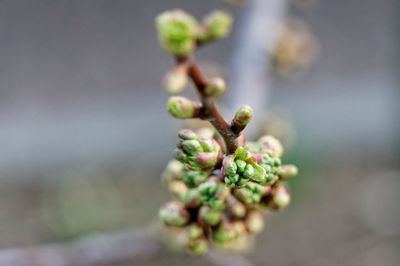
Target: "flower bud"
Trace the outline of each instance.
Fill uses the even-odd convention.
[[[182,177],[182,181],[188,186],[192,188],[195,187],[196,187],[201,184],[209,177],[210,173],[206,172],[203,172],[199,170],[185,170],[183,173]]]
[[[283,186],[278,186],[277,188],[276,186],[272,192],[272,196],[270,201],[269,204],[270,207],[277,210],[286,207],[290,202],[290,195],[286,188]]]
[[[182,163],[184,163],[188,160],[187,157],[188,157],[183,151],[183,150],[176,148],[174,151],[174,158],[178,161]]]
[[[165,204],[160,208],[159,215],[161,219],[166,225],[180,227],[186,225],[190,218],[190,214],[188,212],[184,207],[184,205],[180,202],[174,201],[172,201]]]
[[[251,107],[247,105],[242,105],[237,111],[232,121],[232,126],[242,129],[249,123],[252,118],[253,114],[253,111]]]
[[[200,238],[198,237],[204,236],[204,232],[202,227],[198,224],[196,223],[192,223],[189,227],[189,238],[190,240]]]
[[[189,208],[196,208],[200,206],[201,204],[201,197],[200,192],[196,189],[192,189],[185,191],[185,192],[182,196],[182,201],[188,209]]]
[[[217,77],[213,78],[208,82],[206,87],[205,90],[205,94],[208,96],[218,96],[224,93],[226,89],[226,85],[225,81],[221,78],[220,77]]]
[[[188,189],[186,185],[181,181],[175,180],[170,182],[169,181],[168,188],[173,195],[177,198],[181,200],[183,196],[187,193]]]
[[[297,175],[298,173],[298,169],[295,165],[289,164],[287,165],[282,165],[280,169],[279,170],[279,175],[283,180],[287,180]]]
[[[236,232],[234,227],[233,227],[232,223],[226,221],[222,221],[214,231],[213,234],[213,239],[218,242],[223,242],[232,240],[236,238],[237,236],[237,232]]]
[[[181,92],[185,87],[188,79],[187,70],[186,66],[182,64],[178,64],[178,65],[171,69],[166,75],[163,82],[164,84],[165,89],[168,93],[173,94]]]
[[[252,211],[248,213],[248,214],[245,221],[247,229],[250,233],[256,234],[261,232],[263,230],[264,226],[264,221],[262,216],[260,212],[256,211]]]
[[[178,132],[179,139],[180,138],[184,140],[197,140],[198,138],[195,132],[189,129],[183,129]]]
[[[247,184],[240,188],[234,190],[234,195],[241,201],[246,204],[252,204],[260,202],[261,198],[263,195],[263,191],[262,186],[256,183],[252,182],[248,182]]]
[[[200,166],[202,169],[214,166],[217,163],[218,159],[218,154],[214,152],[200,152],[197,156],[197,162]]]
[[[206,237],[200,237],[199,238],[192,240],[189,241],[186,248],[187,248],[188,253],[189,253],[192,255],[200,255],[206,253],[208,249]]]
[[[167,109],[170,114],[174,117],[180,119],[192,118],[196,116],[199,108],[198,104],[184,97],[176,96],[172,96],[174,97],[170,97],[168,102]]]
[[[208,38],[213,40],[216,39],[224,38],[225,37],[230,33],[233,21],[232,17],[227,13],[223,11],[217,10],[215,10],[206,15],[204,19],[204,24],[207,30],[207,35],[210,37]]]
[[[203,224],[207,224],[211,226],[214,226],[218,224],[221,219],[222,214],[221,213],[220,211],[214,209],[210,206],[206,205],[204,205],[200,207],[198,215],[198,221],[202,223]]]
[[[184,140],[182,143],[182,148],[185,153],[189,155],[194,155],[198,154],[198,153],[203,151],[203,150],[199,142],[200,141],[194,140]]]
[[[169,182],[173,180],[180,180],[182,177],[183,164],[180,162],[176,160],[171,160],[164,171],[162,176],[165,181]]]
[[[229,196],[227,200],[227,209],[230,214],[234,217],[237,218],[241,218],[245,216],[246,212],[246,206],[235,198],[234,196]]]
[[[196,47],[197,21],[190,15],[181,10],[175,9],[176,10],[166,11],[157,16],[156,21],[156,27],[158,31],[158,36],[161,46],[168,52],[174,55],[186,55],[192,51]]]
[[[237,171],[237,166],[235,162],[235,156],[233,155],[228,155],[230,156],[226,156],[223,161],[223,165],[226,175],[231,176],[235,175]]]
[[[203,203],[212,207],[217,210],[223,210],[225,207],[225,201],[229,194],[229,191],[224,184],[217,182],[213,181],[209,181],[204,183],[199,186],[199,190],[201,194],[201,198]]]
[[[265,152],[272,156],[281,157],[283,153],[283,147],[279,140],[274,137],[270,135],[265,135],[259,139],[260,147],[261,151],[264,152]]]

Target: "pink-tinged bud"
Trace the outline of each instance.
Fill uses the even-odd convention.
[[[162,176],[165,181],[169,182],[173,180],[180,180],[182,177],[183,164],[180,162],[175,160],[171,160],[168,164]]]
[[[287,180],[297,175],[298,173],[298,169],[295,165],[289,164],[287,165],[282,165],[280,169],[279,170],[279,177],[284,180]]]
[[[187,208],[191,208],[191,209],[199,207],[201,204],[201,197],[200,192],[196,189],[189,189],[191,190],[187,190],[182,196],[182,201],[185,205]]]
[[[231,176],[235,175],[237,171],[237,166],[235,162],[235,155],[229,155],[224,158],[223,163],[224,173],[225,171],[226,175]]]
[[[197,156],[197,163],[202,167],[200,168],[205,168],[214,166],[216,164],[218,160],[217,155],[218,157],[218,154],[214,152],[200,152]]]
[[[184,205],[180,202],[174,201],[172,201],[167,203],[160,208],[159,215],[161,219],[166,225],[179,227],[183,226],[187,224],[190,218],[190,216],[189,212],[185,209]]]
[[[289,205],[290,201],[290,195],[287,190],[284,186],[280,186],[276,187],[272,190],[270,199],[269,204],[269,205],[271,208],[276,210],[281,209]]]
[[[218,242],[223,242],[232,240],[236,238],[237,237],[237,233],[232,223],[226,221],[222,221],[214,231],[213,234],[213,239]]]
[[[230,196],[227,200],[227,209],[228,211],[233,217],[238,218],[242,218],[245,216],[246,212],[246,206],[235,198],[234,196]]]
[[[281,157],[283,153],[283,147],[279,140],[274,137],[270,135],[265,135],[259,139],[260,147],[262,152],[266,152],[272,156]]]
[[[214,96],[219,96],[224,93],[226,89],[226,85],[225,81],[222,78],[218,77],[214,77],[216,78],[212,78],[208,83],[205,89],[205,93],[207,96],[211,96],[216,97]]]
[[[198,138],[195,132],[190,129],[183,129],[178,132],[179,139],[180,137],[183,140],[197,140]]]
[[[232,226],[233,226],[235,233],[236,231],[237,236],[245,236],[247,234],[247,230],[245,222],[244,222],[240,220],[236,220],[232,222]]]
[[[167,73],[165,77],[163,82],[165,89],[168,93],[173,94],[181,92],[185,87],[187,83],[188,78],[186,65],[182,64],[178,64]]]
[[[192,255],[201,255],[207,252],[208,248],[207,243],[207,239],[204,237],[199,237],[199,238],[192,240],[189,241],[186,248],[187,248],[188,253]]]
[[[262,216],[260,212],[256,211],[251,211],[247,216],[245,221],[248,232],[251,233],[255,234],[259,233],[263,230],[264,226],[264,221]]]
[[[167,109],[170,114],[176,118],[183,119],[192,118],[196,116],[197,116],[199,109],[199,105],[196,103],[184,97],[177,96],[173,96],[172,98],[171,96],[168,102]]]
[[[204,205],[200,207],[198,215],[198,220],[201,224],[206,225],[214,226],[218,224],[221,219],[221,212],[219,211],[214,210],[214,209],[207,205]]]
[[[247,105],[242,105],[235,114],[235,115],[232,121],[232,126],[237,128],[241,130],[249,123],[252,118],[253,114],[253,111],[251,107]]]
[[[168,188],[173,195],[178,199],[181,200],[185,193],[187,193],[188,189],[187,186],[181,181],[176,180],[169,182],[168,187]]]

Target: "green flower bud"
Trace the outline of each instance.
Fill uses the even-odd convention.
[[[182,64],[179,64],[167,73],[163,81],[165,89],[166,89],[167,93],[173,94],[181,92],[185,87],[188,79],[187,70],[186,66]]]
[[[237,237],[237,233],[235,230],[235,229],[231,223],[224,221],[222,221],[214,231],[213,234],[213,238],[215,241],[222,242],[229,241],[234,239]]]
[[[192,223],[189,227],[189,239],[191,240],[196,239],[202,236],[204,236],[204,232],[202,227],[198,224],[196,223]]]
[[[156,27],[158,31],[158,36],[161,46],[168,52],[174,55],[186,55],[193,51],[196,46],[197,22],[192,16],[188,14],[181,10],[175,9],[177,10],[166,11],[157,16],[156,21]]]
[[[228,155],[230,156],[226,156],[223,161],[223,165],[225,172],[228,176],[232,176],[236,174],[237,170],[237,166],[235,162],[235,156],[233,155]]]
[[[242,129],[249,123],[252,118],[253,114],[253,111],[251,107],[247,105],[242,105],[235,114],[235,115],[232,121],[232,125],[237,128]]]
[[[194,255],[201,255],[207,252],[208,248],[207,243],[207,241],[205,237],[201,237],[194,240],[190,240],[187,245],[187,250],[189,254]]]
[[[213,181],[209,181],[202,184],[198,188],[201,194],[201,198],[203,203],[212,207],[217,210],[223,210],[225,207],[225,201],[229,194],[229,190],[226,188],[224,184],[217,182]]]
[[[235,198],[234,196],[230,196],[227,200],[227,209],[230,214],[235,218],[242,218],[245,216],[246,212],[246,206]]]
[[[284,186],[277,186],[279,187],[275,187],[271,193],[272,195],[269,202],[269,206],[273,209],[277,209],[275,210],[281,209],[289,205],[290,201],[290,195],[287,190]]]
[[[185,191],[185,192],[182,196],[182,201],[188,209],[189,208],[196,208],[200,206],[201,204],[201,197],[200,192],[196,189],[192,189]]]
[[[214,209],[210,206],[206,205],[204,205],[200,207],[198,215],[198,221],[204,224],[209,224],[207,225],[213,226],[217,225],[221,219],[222,214],[221,213],[220,211]]]
[[[226,85],[225,81],[221,78],[220,77],[217,77],[213,78],[208,82],[206,87],[205,90],[205,94],[208,96],[218,96],[224,93],[226,89]]]
[[[260,202],[261,199],[263,195],[263,191],[262,186],[256,183],[252,182],[248,182],[247,184],[240,188],[234,190],[234,195],[241,201],[246,204],[254,204]]]
[[[170,97],[168,102],[167,109],[170,114],[174,117],[180,119],[193,118],[197,113],[199,108],[198,104],[184,97],[176,96],[172,96],[174,97]]]
[[[243,176],[248,179],[252,178],[254,174],[255,171],[254,170],[253,166],[251,164],[247,164],[245,167],[244,171],[243,172]]]
[[[199,170],[185,170],[183,173],[182,177],[182,181],[188,186],[192,188],[196,187],[204,182],[210,175],[210,173],[208,172],[203,172]]]
[[[247,165],[245,161],[239,159],[235,161],[235,163],[237,166],[237,170],[239,173],[243,173],[243,172],[245,169],[246,165]]]
[[[203,22],[207,30],[208,35],[210,40],[211,39],[218,39],[226,37],[229,33],[230,33],[233,21],[232,17],[227,13],[223,11],[217,10],[215,10],[206,15]]]
[[[283,180],[287,180],[297,175],[298,173],[298,169],[295,165],[289,164],[287,165],[282,165],[280,169],[279,170],[279,175]]]
[[[274,137],[270,135],[265,135],[259,139],[260,147],[261,151],[264,152],[265,152],[272,156],[277,157],[281,157],[283,153],[283,147],[279,140]]]
[[[166,168],[163,173],[162,177],[165,181],[169,182],[173,180],[180,180],[182,177],[183,164],[180,162],[176,160],[171,160],[168,164]]]
[[[204,168],[208,168],[214,166],[218,161],[218,154],[214,152],[200,152],[197,156],[197,162],[204,170]]]
[[[198,138],[195,132],[189,129],[183,129],[178,132],[178,135],[181,139],[186,140],[197,140]]]
[[[176,148],[174,152],[174,158],[178,161],[182,163],[184,163],[188,160],[188,156],[183,152],[183,150]]]
[[[172,201],[167,203],[160,208],[159,215],[161,219],[166,225],[180,227],[186,225],[190,218],[190,214],[188,212],[184,207],[184,205],[180,202],[174,201]]]
[[[182,199],[184,195],[188,192],[188,188],[187,187],[184,183],[184,182],[176,180],[174,180],[168,183],[168,188],[170,191],[176,198],[181,199]]]
[[[184,152],[189,155],[194,155],[198,154],[198,153],[203,151],[203,150],[199,142],[200,141],[194,140],[184,140],[181,145]]]
[[[206,138],[202,137],[204,138],[199,138],[199,142],[203,150],[203,151],[207,152],[211,152],[214,151],[214,146],[213,142],[211,138]]]
[[[257,234],[261,232],[263,230],[264,226],[264,221],[262,216],[260,212],[256,211],[252,211],[248,213],[248,214],[245,221],[248,232],[255,234]]]

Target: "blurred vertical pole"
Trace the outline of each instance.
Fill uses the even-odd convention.
[[[228,105],[230,111],[233,112],[242,104],[249,104],[253,109],[255,114],[252,122],[247,130],[250,135],[254,132],[254,125],[257,125],[266,106],[270,88],[268,80],[269,68],[269,59],[268,48],[272,46],[275,40],[278,29],[284,19],[288,4],[288,0],[251,0],[241,21],[239,21],[239,32],[235,41],[230,82],[229,87],[231,92]]]

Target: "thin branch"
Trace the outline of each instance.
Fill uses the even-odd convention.
[[[184,62],[187,64],[188,74],[194,84],[202,105],[201,106],[198,116],[200,119],[209,121],[220,134],[223,138],[227,147],[227,153],[234,153],[238,146],[237,142],[237,138],[241,132],[235,132],[231,130],[231,126],[227,123],[218,110],[218,109],[213,98],[206,95],[205,90],[207,86],[207,81],[201,72],[196,62],[193,58],[178,58],[176,63],[181,64]]]

